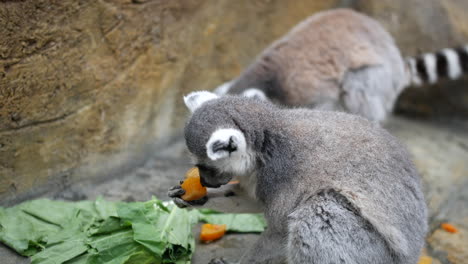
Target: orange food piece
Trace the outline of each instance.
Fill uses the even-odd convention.
[[[234,181],[229,181],[228,184],[231,185],[238,184],[241,182],[238,180],[232,180]]]
[[[418,264],[432,264],[433,262],[432,258],[428,256],[421,256],[419,260]]]
[[[213,241],[222,238],[226,232],[227,227],[225,224],[221,225],[207,224],[203,224],[201,228],[200,239],[201,241],[206,242],[207,242]]]
[[[186,174],[186,178],[182,184],[181,187],[185,190],[185,194],[181,196],[182,200],[189,201],[198,200],[204,197],[207,193],[207,189],[201,185],[199,171],[197,167],[190,169]]]
[[[192,167],[194,168],[189,169],[186,174],[186,178],[200,178],[199,171],[200,170],[196,167]]]
[[[448,223],[442,223],[441,226],[441,228],[450,233],[457,233],[458,231],[458,229],[454,226]]]

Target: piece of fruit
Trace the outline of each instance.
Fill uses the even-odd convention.
[[[194,168],[189,169],[186,174],[186,178],[200,178],[199,171],[200,170],[196,167],[192,167]]]
[[[419,260],[418,264],[432,264],[433,262],[431,257],[427,256],[421,256]]]
[[[181,187],[185,190],[185,194],[181,196],[182,199],[186,201],[191,201],[198,200],[204,197],[207,193],[207,189],[201,185],[199,171],[197,167],[190,169],[186,174],[186,178],[182,184]]]
[[[201,241],[206,242],[210,242],[218,239],[224,236],[225,235],[227,226],[225,224],[221,225],[207,224],[203,224],[201,228],[200,239]]]
[[[450,233],[457,233],[458,231],[456,227],[448,223],[442,223],[441,226],[441,228]]]

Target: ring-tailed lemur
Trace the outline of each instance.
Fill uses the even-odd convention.
[[[413,264],[417,262],[427,229],[427,210],[420,184],[420,178],[406,150],[397,140],[378,125],[358,116],[338,112],[303,109],[283,109],[267,101],[237,96],[218,97],[209,91],[190,93],[184,100],[189,109],[193,112],[185,127],[185,139],[189,151],[195,155],[203,184],[208,187],[218,187],[229,182],[233,175],[239,176],[241,186],[254,197],[263,203],[268,226],[257,243],[242,258],[240,263],[294,263]],[[169,195],[177,200],[184,192],[178,186],[169,190]],[[219,260],[211,263],[224,263]]]
[[[336,9],[321,12],[310,17],[297,25],[287,34],[264,50],[248,68],[237,78],[220,86],[214,92],[218,94],[240,94],[270,99],[283,105],[307,107],[329,110],[345,111],[363,116],[371,120],[383,121],[393,109],[396,99],[405,87],[427,83],[433,83],[443,77],[454,79],[458,78],[468,71],[468,46],[455,49],[445,49],[433,54],[429,53],[413,58],[403,59],[391,35],[375,20],[367,16],[348,9]]]

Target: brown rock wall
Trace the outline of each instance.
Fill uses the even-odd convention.
[[[162,146],[174,133],[178,133],[187,111],[181,105],[181,95],[195,89],[211,89],[223,81],[236,75],[270,42],[306,16],[319,10],[333,7],[336,1],[298,1],[294,3],[277,0],[238,1],[182,0],[162,1],[94,0],[27,0],[22,1],[0,1],[0,201],[6,202],[42,192],[48,188],[62,188],[77,180],[112,175],[141,162],[149,151],[156,151],[155,146]]]

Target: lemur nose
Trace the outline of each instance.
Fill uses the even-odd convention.
[[[229,153],[233,152],[237,150],[237,144],[234,140],[232,136],[231,136],[229,140],[229,145],[228,143],[227,149]]]
[[[222,151],[227,151],[230,153],[231,153],[237,150],[237,145],[233,138],[234,137],[230,137],[229,141],[227,142],[218,141],[214,142],[212,147],[213,151],[213,152]]]
[[[206,184],[204,177],[200,177],[200,182],[203,187],[207,187]]]
[[[204,177],[200,177],[200,181],[202,186],[205,187],[213,188],[217,188],[221,186],[221,184],[217,184],[217,185],[214,184],[210,184],[206,182]]]

